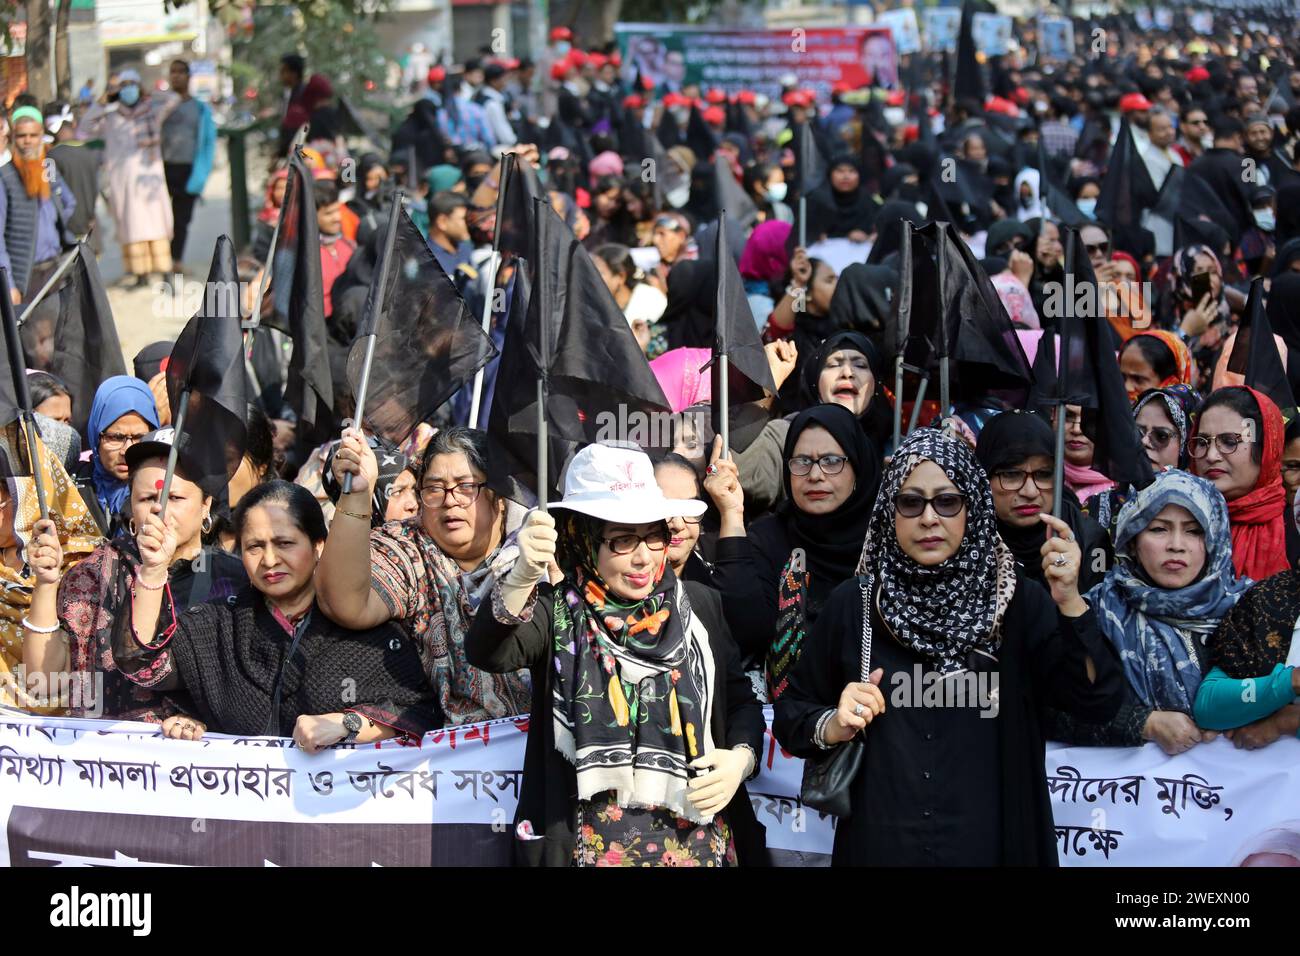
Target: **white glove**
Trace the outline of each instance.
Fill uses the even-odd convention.
[[[518,533],[517,540],[520,553],[513,566],[501,581],[502,597],[508,610],[516,615],[521,612],[534,588],[547,574],[555,561],[557,537],[554,518],[545,510],[536,509],[530,511]]]
[[[688,781],[688,799],[701,813],[712,815],[724,809],[731,800],[746,776],[752,769],[753,753],[747,748],[717,749],[691,762],[690,766],[697,769],[708,769],[708,772]]]

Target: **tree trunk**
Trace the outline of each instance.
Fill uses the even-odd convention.
[[[25,54],[28,90],[42,106],[51,100],[53,92],[51,65],[51,15],[49,0],[25,0],[27,27]]]
[[[54,56],[55,62],[56,99],[70,102],[73,94],[70,61],[70,51],[68,30],[72,0],[58,0],[56,19]]]
[[[614,38],[614,27],[620,18],[623,4],[623,0],[608,0],[600,5],[599,34],[601,42],[605,43],[612,42]]]

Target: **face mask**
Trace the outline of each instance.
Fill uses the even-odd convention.
[[[138,86],[131,84],[122,87],[119,93],[119,98],[122,103],[128,106],[132,106],[139,100],[140,94],[140,90]]]
[[[1202,149],[1208,150],[1213,148],[1214,142],[1213,133],[1207,133],[1201,137],[1200,142]]]
[[[1097,197],[1090,198],[1081,198],[1076,201],[1076,205],[1083,214],[1091,218],[1095,218],[1095,212],[1097,204]]]
[[[670,205],[675,208],[680,208],[686,205],[690,197],[690,184],[668,190],[665,194],[665,198]]]
[[[556,50],[560,57],[567,56],[571,48],[571,44],[566,41],[562,41],[556,44]]]
[[[1275,213],[1270,209],[1257,209],[1253,211],[1253,217],[1258,228],[1265,232],[1272,232],[1275,227]]]
[[[771,202],[783,202],[787,195],[788,187],[786,183],[782,182],[767,186],[766,191],[766,198]]]
[[[690,115],[690,111],[689,107],[672,107],[669,112],[678,124],[684,126],[689,122]]]
[[[1028,209],[1032,207],[1033,203],[1033,199],[1032,195],[1028,196],[1022,195],[1019,198],[1020,207],[1024,209]]]

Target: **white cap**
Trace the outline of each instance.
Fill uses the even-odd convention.
[[[634,525],[656,522],[678,516],[699,517],[707,508],[706,502],[696,499],[667,499],[658,486],[650,459],[643,451],[597,443],[582,448],[570,462],[565,476],[563,501],[548,504],[548,509],[567,509],[601,519]]]

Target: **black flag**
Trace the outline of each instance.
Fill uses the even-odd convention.
[[[976,54],[976,47],[973,35],[973,17],[976,10],[972,0],[967,0],[963,3],[957,49],[957,61],[953,89],[956,96],[974,100],[983,105],[986,95],[984,80]]]
[[[421,421],[425,421],[496,355],[496,349],[459,294],[404,208],[393,207],[398,218],[393,245],[376,267],[366,311],[348,358],[348,377],[357,395],[370,333],[376,335],[364,416],[372,432],[395,443],[403,442]],[[373,306],[377,284],[384,281],[383,310],[376,315]]]
[[[714,433],[721,432],[721,355],[728,356],[728,390],[729,420],[732,426],[765,425],[769,416],[766,409],[745,408],[777,392],[764,349],[735,259],[728,253],[727,216],[724,211],[719,220],[716,238],[717,285],[714,346],[711,362]]]
[[[1237,329],[1227,371],[1243,375],[1246,385],[1263,393],[1273,400],[1288,421],[1296,416],[1296,403],[1263,301],[1262,278],[1257,277],[1252,281],[1245,310]]]
[[[93,398],[100,384],[109,377],[127,374],[111,308],[94,257],[83,243],[78,245],[76,258],[58,287],[41,303],[27,322],[52,318],[54,323],[54,343],[48,369],[68,385],[72,399],[72,424],[86,441],[86,427]]]
[[[1141,250],[1147,246],[1143,236],[1142,212],[1156,205],[1158,194],[1135,142],[1128,120],[1124,117],[1121,121],[1115,144],[1110,156],[1096,207],[1096,218],[1113,228],[1116,246],[1124,251]]]
[[[247,445],[246,419],[250,395],[245,372],[240,304],[240,286],[233,243],[222,234],[215,246],[202,307],[188,322],[173,346],[167,369],[167,388],[172,421],[177,422],[183,395],[187,399],[181,434],[175,438],[179,458],[188,476],[208,494],[217,495],[225,488],[239,467]]]
[[[977,403],[992,394],[1016,408],[1024,404],[1033,384],[1034,376],[1011,322],[989,278],[950,222],[930,222],[918,227],[904,221],[904,236],[900,251],[900,287],[889,350],[895,354],[903,347],[907,364],[935,372],[945,355],[950,361],[950,395],[954,401]],[[937,389],[929,393],[937,399]]]
[[[1050,294],[1046,308],[1056,323],[1060,342],[1047,332],[1041,340],[1033,368],[1039,405],[1050,405],[1062,401],[1082,407],[1084,432],[1094,443],[1093,467],[1121,486],[1145,487],[1153,479],[1152,467],[1142,447],[1116,356],[1117,338],[1098,301],[1098,287],[1086,250],[1077,230],[1063,226],[1062,239],[1065,246],[1065,284],[1054,300]],[[1061,376],[1057,372],[1059,347]]]
[[[757,206],[737,181],[727,156],[719,151],[713,159],[715,178],[715,196],[719,210],[728,210],[730,215],[746,230],[755,223],[758,213]]]
[[[494,246],[497,251],[528,258],[533,236],[534,200],[545,195],[538,182],[534,171],[526,160],[521,162],[518,154],[508,153],[503,156],[500,185],[497,200],[494,234]]]
[[[670,414],[667,401],[627,321],[583,246],[544,199],[536,201],[537,261],[531,264],[531,289],[526,314],[512,306],[490,414],[489,431],[492,442],[489,481],[494,488],[517,500],[526,500],[525,490],[536,493],[539,478],[536,472],[539,379],[545,382],[544,408],[550,442],[546,477],[549,497],[558,490],[564,462],[580,444],[612,438],[637,442],[645,447],[658,448],[653,423]]]
[[[328,357],[320,253],[321,244],[316,217],[312,175],[296,152],[290,159],[280,235],[270,258],[271,278],[270,294],[276,315],[294,343],[284,395],[285,401],[298,417],[298,439],[312,448],[326,441],[337,430],[333,410],[333,380]]]

